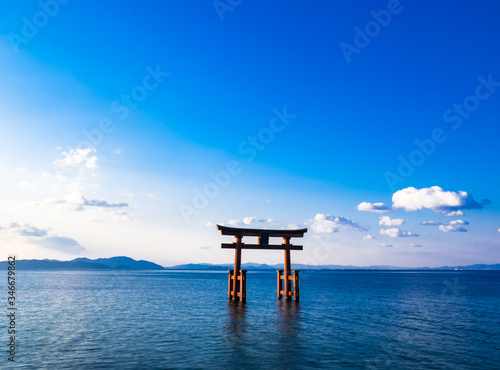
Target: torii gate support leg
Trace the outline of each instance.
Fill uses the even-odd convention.
[[[292,299],[291,292],[291,268],[290,245],[290,238],[288,237],[289,238],[284,238],[285,249],[284,250],[284,272],[285,298],[286,300],[290,300]]]
[[[241,243],[242,237],[236,236],[235,260],[234,265],[233,282],[232,286],[233,290],[232,299],[236,301],[239,300],[238,294],[239,292],[240,283],[238,277],[241,276]]]

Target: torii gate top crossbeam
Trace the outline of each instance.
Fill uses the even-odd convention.
[[[262,234],[266,234],[270,237],[303,237],[305,232],[307,232],[307,228],[301,229],[286,230],[264,229],[259,229],[239,228],[217,225],[217,229],[221,231],[221,235],[230,235],[243,237],[244,236],[261,236]]]
[[[291,237],[302,237],[307,232],[307,228],[302,229],[286,230],[258,229],[239,228],[217,225],[217,229],[220,230],[222,235],[228,235],[235,236],[240,243],[225,243],[221,244],[221,248],[233,248],[250,249],[270,250],[277,249],[286,250],[284,249],[295,250],[301,250],[304,248],[299,245],[293,245],[289,243]],[[259,244],[250,244],[244,243],[240,240],[245,236],[254,236],[258,237]],[[284,238],[285,242],[284,244],[269,244],[269,237],[280,237]]]

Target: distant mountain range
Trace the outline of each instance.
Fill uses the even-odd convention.
[[[102,258],[93,260],[86,258],[77,258],[71,261],[47,260],[49,259],[39,260],[20,260],[16,261],[16,269],[33,270],[111,270],[135,269],[144,270],[164,270],[164,267],[161,266],[152,262],[142,260],[138,261],[128,257],[114,257],[110,258]],[[7,262],[0,262],[0,268],[4,268],[7,266]]]
[[[47,260],[17,260],[16,267],[23,270],[225,270],[232,269],[234,265],[228,264],[186,264],[169,267],[164,267],[149,261],[141,260],[138,261],[128,257],[120,256],[122,257],[102,258],[92,260],[87,258],[77,258],[71,261]],[[414,268],[379,265],[359,267],[360,266],[324,265],[314,265],[292,264],[292,269],[305,270],[500,270],[500,264],[480,264],[461,266],[424,267]],[[270,265],[266,264],[248,263],[243,263],[241,269],[252,270],[270,270],[283,269],[283,264]],[[5,261],[0,262],[0,269],[6,269],[9,264]]]

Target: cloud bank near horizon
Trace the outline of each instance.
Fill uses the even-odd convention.
[[[26,223],[21,224],[13,222],[6,226],[0,226],[0,237],[8,239],[12,239],[18,242],[23,242],[31,244],[39,245],[45,248],[71,254],[79,254],[87,249],[83,248],[75,239],[54,233],[49,229],[40,228]]]

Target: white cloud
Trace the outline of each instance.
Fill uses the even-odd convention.
[[[155,197],[155,194],[151,193],[148,193],[147,197],[148,195],[148,198],[152,198]]]
[[[449,224],[439,225],[439,230],[445,232],[467,232],[467,230],[462,226],[470,224],[469,223],[469,222],[461,220],[455,220],[448,223]]]
[[[240,220],[234,219],[232,219],[227,222],[227,225],[234,226],[238,226],[242,225],[242,222]]]
[[[0,231],[5,232],[5,231],[10,232],[10,235],[19,237],[27,243],[39,245],[45,248],[52,249],[68,253],[77,254],[85,250],[75,239],[51,233],[50,229],[46,229],[33,226],[29,224],[19,224],[14,222],[7,226],[0,227]]]
[[[118,155],[122,154],[122,149],[118,148],[113,152]]]
[[[405,223],[404,219],[392,219],[388,216],[381,216],[380,218],[379,225],[386,226],[399,226],[404,224]]]
[[[60,209],[68,211],[83,211],[84,209],[83,204],[84,206],[84,197],[77,193],[73,193],[61,198],[54,197],[52,198],[47,198],[40,202],[35,202],[34,205],[45,205],[56,204],[60,205]]]
[[[89,176],[95,175],[94,170],[97,166],[97,161],[96,150],[93,148],[85,149],[73,149],[62,152],[62,158],[58,159],[53,162],[53,172],[43,172],[44,178],[49,180],[51,189],[59,194],[55,196],[36,202],[31,203],[37,205],[56,205],[60,211],[82,212],[81,217],[87,221],[98,222],[106,221],[119,222],[124,222],[133,220],[133,215],[118,209],[130,206],[127,202],[112,202],[102,199],[97,199],[96,190],[100,185],[90,180]],[[133,197],[133,193],[127,193],[129,199]],[[83,196],[84,192],[87,196]]]
[[[482,203],[476,202],[471,195],[464,191],[455,192],[449,191],[445,191],[438,186],[432,186],[434,187],[418,189],[411,187],[400,190],[393,194],[392,200],[394,208],[402,208],[406,211],[415,211],[425,208],[430,209],[436,212],[446,212],[457,211],[463,209],[484,208],[482,206],[491,202],[484,199]]]
[[[436,226],[443,225],[446,224],[442,222],[428,221],[424,221],[420,224],[427,226]]]
[[[369,234],[365,236],[364,235],[363,240],[367,240],[376,239],[375,237]]]
[[[500,232],[500,228],[496,230],[498,231],[499,232]]]
[[[113,208],[118,207],[126,207],[129,205],[126,203],[120,203],[116,202],[110,203],[104,200],[87,199],[79,193],[75,192],[68,195],[62,198],[48,198],[40,202],[35,202],[35,205],[53,204],[57,204],[62,205],[64,210],[83,211],[85,206],[94,207]]]
[[[40,202],[32,203],[36,205],[58,205],[60,211],[73,212],[83,212],[82,217],[86,220],[92,222],[103,222],[107,221],[116,222],[126,222],[131,221],[134,219],[133,215],[123,210],[116,210],[114,209],[128,207],[129,203],[110,202],[100,199],[88,199],[76,192],[67,195],[61,198],[48,198]]]
[[[455,220],[448,223],[443,222],[427,221],[422,222],[421,224],[427,226],[438,226],[439,230],[445,232],[467,232],[467,230],[462,226],[469,225],[469,222],[461,220]]]
[[[409,231],[404,231],[397,228],[390,228],[388,229],[380,229],[380,233],[381,235],[385,235],[391,237],[416,237],[420,236]]]
[[[36,184],[32,182],[26,181],[22,181],[18,183],[18,186],[23,189],[27,189],[36,187]]]
[[[381,243],[380,246],[383,247],[388,247],[392,248],[393,246],[394,245],[390,244]]]
[[[203,250],[207,250],[214,249],[210,246],[200,246],[199,248]]]
[[[85,149],[72,149],[68,152],[61,152],[64,158],[54,161],[54,164],[60,168],[69,167],[77,167],[81,165],[89,169],[97,168],[97,156],[93,155],[96,151],[94,148],[87,148]]]
[[[26,223],[22,225],[14,222],[7,226],[1,227],[0,228],[0,229],[4,229],[13,231],[15,233],[20,236],[33,237],[41,237],[46,236],[49,230],[50,229],[44,229],[36,227]]]
[[[392,228],[388,229],[380,229],[380,234],[382,235],[386,235],[390,237],[395,237],[399,236],[400,230],[397,228]]]
[[[392,210],[391,206],[387,205],[383,203],[378,203],[362,202],[355,208],[359,211],[365,211],[377,213],[384,213],[389,212]]]
[[[450,217],[463,216],[464,214],[464,212],[460,210],[456,211],[454,211],[447,213],[445,213],[445,216]]]
[[[275,220],[271,218],[261,219],[256,219],[258,218],[251,216],[253,217],[246,217],[242,219],[244,220],[233,219],[229,220],[225,225],[236,226],[249,225],[257,223],[263,224],[267,224],[276,225],[276,221]]]
[[[418,244],[410,244],[410,247],[414,247],[417,248],[424,247],[422,245]]]
[[[67,194],[85,191],[87,186],[93,187],[97,187],[97,184],[88,184],[89,176],[96,176],[95,170],[97,167],[97,162],[96,149],[72,149],[68,152],[62,152],[63,158],[57,159],[53,162],[53,171],[49,172],[43,172],[43,176],[48,179],[53,181],[51,188],[58,192],[63,192]]]
[[[55,235],[56,236],[49,236],[44,238],[36,239],[31,240],[30,243],[39,245],[45,248],[51,249],[63,252],[74,254],[78,254],[84,251],[86,249],[80,245],[75,239],[67,237]]]
[[[82,201],[83,199],[83,204],[84,206],[103,207],[107,208],[122,207],[127,207],[129,203],[122,203],[114,202],[110,203],[104,200],[88,200],[82,196],[81,197]]]
[[[329,233],[336,232],[342,227],[350,227],[355,229],[366,230],[366,228],[359,225],[355,222],[348,218],[342,217],[332,216],[328,214],[316,214],[315,218],[306,222],[306,224],[310,224],[313,231],[319,233]]]
[[[88,209],[83,212],[82,217],[87,221],[96,223],[109,222],[113,222],[117,223],[128,222],[135,220],[134,219],[133,215],[125,211],[119,210],[120,211],[114,210],[109,210],[105,208],[97,208],[92,209]]]
[[[43,177],[54,180],[61,182],[66,180],[67,179],[66,176],[60,175],[53,175],[47,172],[43,172]]]
[[[248,225],[252,224],[253,223],[266,223],[275,225],[276,223],[276,221],[274,219],[270,218],[262,219],[258,219],[255,217],[246,217],[244,218],[243,219],[243,224]]]
[[[245,217],[244,219],[243,217],[243,221],[242,219],[243,224],[248,225],[254,222],[258,222],[259,221],[255,218],[257,217]]]
[[[300,226],[296,224],[292,223],[289,223],[286,228],[286,229],[290,230],[295,229],[300,229]]]
[[[26,167],[19,167],[15,169],[17,170],[15,171],[20,172],[25,172],[27,170]]]
[[[209,221],[207,221],[205,225],[207,227],[211,227],[215,225],[213,222]]]
[[[129,222],[133,220],[134,216],[131,214],[125,211],[110,211],[112,212],[108,212],[108,217],[105,219],[110,220],[114,222]]]

